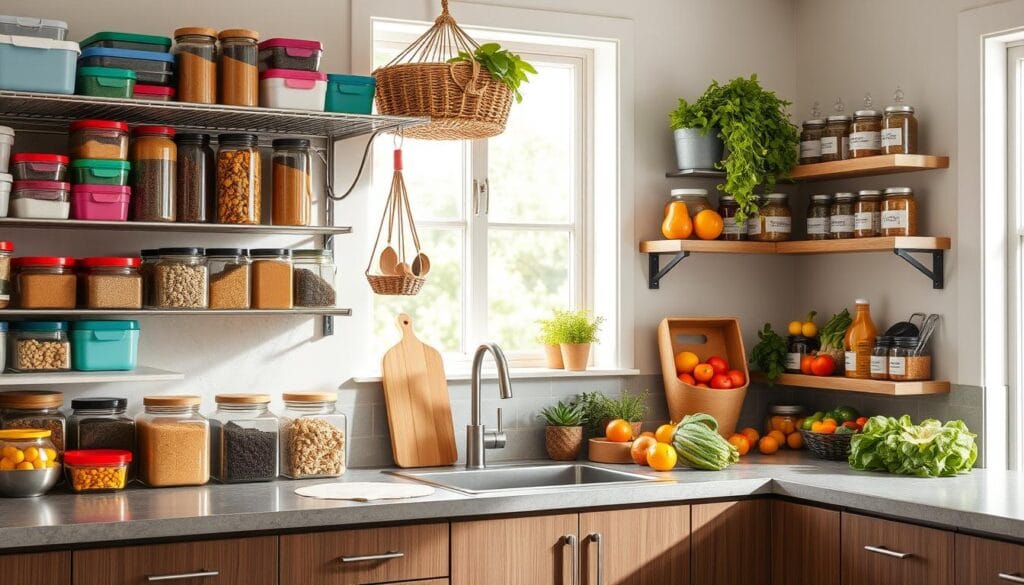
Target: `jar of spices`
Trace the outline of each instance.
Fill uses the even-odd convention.
[[[799,164],[810,164],[822,162],[822,140],[825,123],[825,119],[811,119],[803,122],[800,140]]]
[[[312,159],[310,153],[310,141],[306,139],[278,139],[273,141],[272,170],[272,225],[303,226],[310,226],[312,213]]]
[[[58,453],[65,451],[66,417],[60,410],[64,402],[64,396],[61,392],[41,390],[25,390],[21,391],[0,392],[0,429],[42,429],[50,431],[53,444]]]
[[[853,237],[855,228],[855,207],[856,197],[853,193],[847,192],[835,193],[830,212],[830,227],[831,239],[847,239]]]
[[[215,397],[218,409],[210,416],[211,436],[211,476],[221,483],[236,483],[270,481],[277,477],[279,456],[279,419],[269,411],[270,396],[261,394],[220,394]]]
[[[90,159],[127,160],[129,147],[128,140],[128,123],[122,122],[99,120],[79,120],[69,124],[69,155],[75,159]]]
[[[76,292],[75,259],[68,257],[35,256],[14,258],[13,266],[15,270],[18,306],[23,309],[74,309],[76,305]]]
[[[728,241],[743,241],[747,239],[747,218],[740,222],[736,216],[739,206],[734,197],[727,195],[721,195],[719,202],[719,206],[718,213],[722,216],[724,225],[722,239]]]
[[[209,479],[209,462],[210,436],[208,420],[199,413],[200,400],[199,396],[144,396],[144,412],[136,418],[136,430],[138,447],[137,458],[139,477],[146,485],[156,487],[205,484]]]
[[[149,308],[164,309],[205,309],[208,305],[208,271],[204,248],[185,248],[160,248],[157,260],[153,263],[151,276],[152,304]]]
[[[237,248],[211,248],[206,251],[209,274],[209,309],[250,309],[251,263],[248,250]]]
[[[832,195],[828,194],[816,194],[811,196],[811,200],[807,212],[807,240],[825,240],[830,238],[830,220],[832,200]]]
[[[918,213],[916,200],[912,189],[907,187],[892,187],[885,189],[881,215],[881,229],[882,235],[887,237],[900,236],[916,236],[918,232],[917,217]]]
[[[179,134],[175,137],[178,153],[177,178],[176,221],[188,223],[206,223],[212,220],[215,206],[216,184],[215,156],[210,144],[209,134]]]
[[[877,190],[859,190],[854,212],[854,238],[876,237],[881,235],[881,211],[882,205],[881,192]]]
[[[884,154],[916,154],[918,150],[917,145],[918,123],[914,113],[914,108],[906,105],[893,105],[885,108],[885,114],[882,126],[881,137],[881,143]]]
[[[889,380],[888,365],[889,353],[893,344],[893,338],[888,336],[879,336],[875,338],[875,343],[871,354],[870,365],[870,378],[874,380]]]
[[[670,190],[670,198],[665,207],[665,213],[667,214],[670,203],[678,201],[686,204],[687,212],[691,218],[695,216],[701,211],[708,209],[714,209],[707,197],[709,192],[705,189],[699,189],[677,188]]]
[[[9,307],[12,291],[11,266],[11,260],[14,249],[13,243],[8,241],[0,241],[0,310]]]
[[[251,308],[256,309],[290,309],[294,307],[293,290],[293,271],[292,252],[287,249],[278,249],[253,249],[250,253],[252,260],[252,275]]]
[[[788,201],[788,196],[783,193],[772,193],[767,196],[767,203],[759,210],[758,219],[760,226],[760,232],[754,239],[761,241],[772,242],[787,241],[791,238],[792,222],[792,216]]]
[[[919,337],[895,337],[889,353],[889,379],[896,381],[910,381],[927,380],[931,378],[931,357],[925,353],[918,353],[916,348],[919,342]]]
[[[175,45],[172,52],[175,58],[175,70],[177,77],[177,100],[183,102],[214,104],[217,100],[217,70],[216,53],[217,31],[206,27],[185,27],[174,30]]]
[[[801,364],[802,360],[805,356],[810,355],[813,349],[811,346],[811,340],[804,336],[789,336],[787,344],[788,347],[785,366],[787,372],[799,374],[801,371]]]
[[[849,156],[854,159],[882,154],[881,136],[882,122],[882,114],[875,110],[857,110],[850,128],[849,149]]]
[[[346,471],[347,427],[347,417],[336,409],[337,395],[333,392],[295,392],[283,394],[285,408],[280,420],[281,475],[293,479],[329,477],[338,477]]]
[[[140,126],[135,129],[131,149],[132,174],[131,217],[133,221],[166,222],[173,222],[176,218],[177,147],[173,139],[176,130],[167,126]]]
[[[261,220],[261,160],[257,136],[249,134],[225,134],[219,136],[219,148],[217,156],[217,180],[218,222],[224,224],[259,224]]]
[[[68,333],[68,322],[53,322],[31,321],[12,323],[8,340],[8,348],[9,358],[7,366],[13,372],[67,371],[71,369],[71,349]]]
[[[220,103],[228,105],[256,107],[258,103],[258,32],[246,29],[229,29],[220,32],[218,36],[220,42],[219,77],[219,89]]]
[[[336,306],[337,297],[335,285],[336,281],[337,269],[334,259],[333,251],[329,249],[293,250],[294,282],[294,304],[298,307],[307,307],[311,308]]]
[[[849,159],[849,140],[851,117],[844,115],[834,115],[827,118],[826,125],[821,138],[821,162],[830,162]]]
[[[72,399],[71,404],[72,412],[68,420],[68,449],[113,449],[135,451],[135,420],[126,414],[127,398],[87,397]]]
[[[787,436],[792,433],[798,431],[797,423],[804,415],[804,410],[802,406],[796,405],[772,405],[769,409],[765,422],[764,431],[766,435],[772,431],[777,430]]]
[[[140,259],[131,257],[95,257],[82,259],[79,264],[80,292],[82,304],[87,309],[141,309],[143,305],[143,290],[142,277],[139,269]]]

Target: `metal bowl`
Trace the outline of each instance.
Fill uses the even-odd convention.
[[[54,487],[61,477],[62,467],[59,463],[56,467],[38,470],[10,470],[0,471],[0,496],[9,497],[30,497],[41,496]]]

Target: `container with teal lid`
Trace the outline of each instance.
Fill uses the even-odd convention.
[[[136,73],[130,69],[107,67],[79,67],[77,71],[76,94],[89,96],[119,98],[128,98],[132,97],[137,78]]]
[[[132,370],[137,367],[138,344],[140,331],[139,321],[133,320],[114,321],[92,320],[84,320],[71,323],[72,357],[72,369],[80,371],[121,371]]]
[[[100,159],[76,159],[71,162],[71,171],[72,183],[76,184],[124,186],[128,184],[129,173],[131,166],[129,161]]]
[[[162,53],[168,53],[171,46],[171,41],[169,37],[113,31],[104,31],[95,33],[83,40],[80,44],[82,49],[91,48],[107,48],[157,52]]]
[[[341,113],[363,114],[368,116],[372,111],[376,82],[375,77],[340,74],[329,74],[325,104],[325,111]]]
[[[59,371],[69,370],[71,366],[70,353],[70,343],[68,339],[68,323],[64,321],[24,321],[11,324],[8,340],[9,369],[14,372]]]

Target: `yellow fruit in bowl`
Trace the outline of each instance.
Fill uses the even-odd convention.
[[[721,235],[724,228],[724,221],[721,215],[714,211],[709,209],[704,209],[695,216],[693,221],[694,227],[694,232],[699,239],[706,240],[715,240]]]

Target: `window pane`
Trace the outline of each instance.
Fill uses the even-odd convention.
[[[574,151],[577,147],[576,71],[567,64],[537,62],[531,59],[539,73],[522,86],[523,103],[514,103],[506,130],[503,134],[489,140],[488,175],[491,191],[489,220],[496,222],[549,222],[568,223],[572,221],[574,195],[577,184],[576,170],[578,164]]]
[[[573,304],[570,289],[570,272],[575,254],[569,231],[551,231],[495,229],[490,231],[488,270],[488,329],[489,337],[496,340],[506,350],[537,350],[535,321],[549,316],[553,308],[564,308]]]
[[[467,156],[465,150],[465,143],[458,141],[430,141],[406,139],[402,145],[403,155],[403,177],[408,193],[414,217],[417,221],[461,219],[464,200]],[[378,202],[377,221],[383,211],[392,182],[394,168],[393,161],[394,141],[388,136],[382,136],[375,141],[373,166],[372,197]]]

